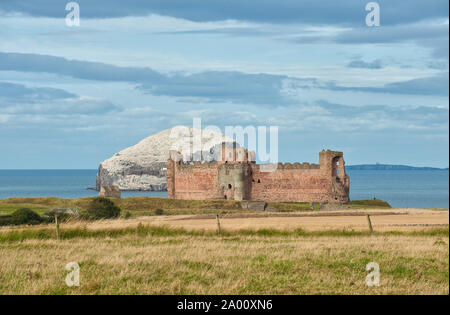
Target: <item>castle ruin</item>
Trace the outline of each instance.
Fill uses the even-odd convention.
[[[241,148],[229,147],[223,143],[219,161],[204,163],[200,162],[186,163],[179,152],[171,151],[167,164],[167,186],[169,198],[197,200],[214,199],[274,201],[299,202],[344,203],[349,202],[349,178],[345,172],[343,152],[324,150],[319,153],[319,164],[299,163],[279,163],[271,170],[268,164],[256,164],[255,153]]]

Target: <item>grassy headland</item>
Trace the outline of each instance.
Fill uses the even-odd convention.
[[[196,214],[211,214],[219,211],[234,212],[243,212],[239,201],[225,200],[178,200],[165,198],[143,197],[130,197],[132,198],[112,199],[122,210],[122,214],[129,212],[134,216],[153,215],[161,212],[165,215]],[[16,210],[22,208],[28,208],[40,214],[53,208],[78,208],[82,210],[86,209],[93,198],[64,199],[53,197],[38,197],[34,198],[11,198],[0,200],[0,215],[12,214]],[[268,205],[276,208],[281,212],[311,211],[311,207],[309,203],[294,202],[269,202]],[[390,208],[389,204],[380,200],[361,200],[357,201],[351,201],[346,207],[358,209],[375,208]]]

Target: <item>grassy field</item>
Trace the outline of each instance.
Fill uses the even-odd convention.
[[[206,213],[216,213],[217,209],[228,211],[237,211],[241,210],[239,202],[233,201],[218,200],[204,201],[190,201],[176,200],[165,198],[134,197],[130,198],[117,199],[111,198],[122,210],[122,214],[129,212],[133,215],[154,215],[156,210],[161,209],[168,215]],[[93,198],[64,199],[52,197],[41,197],[39,198],[12,198],[0,200],[0,214],[9,214],[18,209],[24,207],[32,209],[41,214],[53,208],[68,208],[85,210]],[[298,205],[297,208],[305,207],[302,205]]]
[[[61,241],[56,241],[54,225],[20,226],[0,227],[0,294],[288,294],[449,294],[449,244],[448,211],[401,209],[392,209],[379,201],[359,201],[343,210],[311,211],[309,204],[295,203],[272,203],[282,211],[273,213],[241,211],[238,201],[185,201],[139,197],[116,200],[124,212],[131,211],[134,217],[111,220],[64,222],[61,226]],[[85,209],[91,199],[16,198],[0,201],[0,213],[7,214],[21,207],[28,207],[40,213],[52,208],[64,207]],[[368,287],[365,282],[368,272],[365,268],[370,261],[380,265],[380,287]],[[65,279],[69,272],[65,268],[69,262],[77,262],[80,267],[80,287],[66,286]],[[365,213],[371,213],[375,232],[371,235],[367,227]],[[217,234],[215,213],[221,213],[222,237]],[[154,216],[156,209],[163,209],[164,215]]]
[[[423,232],[379,233],[370,235],[366,232],[324,231],[306,232],[300,229],[289,231],[272,229],[258,230],[224,231],[222,238],[210,231],[197,231],[140,225],[134,228],[127,227],[121,228],[115,222],[115,229],[82,227],[65,228],[62,241],[54,241],[54,231],[50,228],[18,228],[0,232],[0,294],[449,294],[449,243],[448,228],[428,230]],[[64,268],[68,262],[77,262],[80,266],[80,287],[69,287],[64,283],[68,271]],[[380,287],[368,287],[364,281],[368,273],[365,269],[366,264],[373,261],[380,265]]]

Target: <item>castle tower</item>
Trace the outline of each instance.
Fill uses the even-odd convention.
[[[218,182],[217,184],[218,198],[222,198],[236,200],[245,200],[247,187],[246,169],[248,168],[249,157],[246,149],[241,147],[237,148],[234,142],[232,147],[228,146],[224,143],[222,143],[222,151],[221,155],[222,159],[218,166]]]
[[[172,150],[170,151],[169,152],[169,158],[166,164],[167,171],[166,172],[167,184],[168,198],[175,198],[176,184],[175,186],[176,180],[175,182],[176,176],[176,163],[182,162],[183,158],[181,154],[176,151]]]
[[[334,196],[332,202],[339,202],[344,203],[349,201],[349,178],[345,171],[345,163],[342,152],[327,150],[328,151],[322,150],[319,155],[320,170],[324,178],[328,178],[331,182],[330,188],[330,195]]]

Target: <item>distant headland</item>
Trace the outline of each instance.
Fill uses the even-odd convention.
[[[382,164],[376,163],[378,164],[370,164],[354,165],[346,166],[346,170],[449,170],[449,168],[445,168],[425,167],[419,167],[403,165],[398,165]]]

